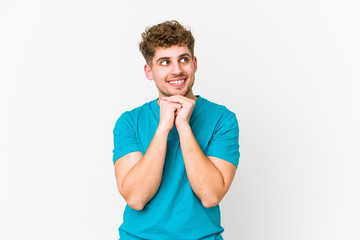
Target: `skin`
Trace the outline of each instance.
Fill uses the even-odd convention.
[[[138,210],[142,210],[148,201],[152,199],[160,186],[165,159],[168,134],[175,124],[179,134],[181,150],[183,155],[186,171],[190,184],[194,192],[199,198],[204,206],[208,208],[216,206],[222,199],[228,190],[235,175],[236,169],[235,165],[227,161],[214,157],[205,155],[202,151],[197,141],[194,136],[189,123],[197,98],[191,90],[195,80],[195,73],[197,69],[197,61],[196,57],[192,57],[187,47],[183,46],[174,46],[167,48],[157,48],[150,67],[147,63],[144,67],[146,77],[150,80],[154,81],[159,91],[160,120],[157,130],[144,156],[141,152],[135,152],[127,154],[115,162],[115,174],[119,191],[129,206],[134,209]],[[170,83],[175,80],[185,80],[181,86],[175,86]]]
[[[171,96],[180,95],[184,96],[188,98],[197,100],[192,91],[192,87],[194,83],[195,79],[195,73],[197,69],[197,61],[196,57],[192,57],[190,52],[187,47],[183,46],[173,46],[168,48],[157,48],[150,67],[147,63],[144,67],[145,74],[148,79],[154,81],[159,91],[159,101],[163,97],[167,97]],[[185,85],[180,87],[172,87],[168,82],[172,80],[185,80]]]

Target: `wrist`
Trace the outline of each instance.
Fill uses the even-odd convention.
[[[184,123],[175,125],[177,126],[176,127],[180,135],[181,132],[191,130],[190,124],[187,122]]]
[[[162,134],[168,135],[171,130],[171,128],[162,126],[163,125],[159,125],[156,131],[156,133],[163,135]]]

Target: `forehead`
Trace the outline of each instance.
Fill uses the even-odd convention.
[[[157,59],[166,57],[167,58],[176,58],[184,54],[189,54],[191,57],[191,54],[187,46],[180,46],[174,45],[176,46],[166,47],[159,47],[155,48],[155,52],[153,60],[155,60],[156,62]]]

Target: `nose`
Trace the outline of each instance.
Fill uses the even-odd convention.
[[[175,75],[180,75],[183,71],[182,66],[177,62],[172,65],[172,69],[170,70],[172,70],[172,74]]]

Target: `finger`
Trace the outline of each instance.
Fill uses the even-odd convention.
[[[169,101],[165,100],[160,100],[160,104],[172,106],[179,107],[181,108],[182,106],[182,104],[178,102]]]
[[[168,102],[167,101],[167,105],[174,111],[180,111],[182,107],[182,105],[178,103]]]
[[[180,95],[176,95],[174,96],[166,97],[167,102],[168,101],[173,101],[171,100],[178,101],[184,101],[189,102],[191,102],[189,103],[194,102],[194,100],[190,98]]]
[[[175,104],[175,106],[173,107],[175,107],[177,111],[179,111],[184,107],[180,104]]]
[[[182,97],[173,96],[171,97],[166,98],[165,102],[166,101],[176,103],[184,104],[188,105],[186,104],[192,104],[193,102],[193,100],[188,98]]]
[[[160,98],[166,100],[177,99],[175,98],[186,100],[190,100],[190,98],[185,97],[181,95],[176,95],[172,96],[166,97],[162,97]]]

